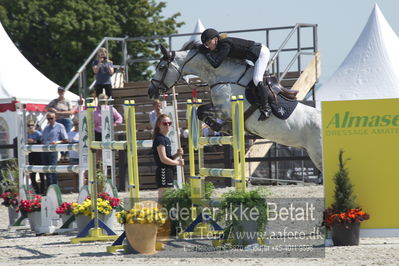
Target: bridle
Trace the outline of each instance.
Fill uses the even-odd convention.
[[[173,64],[171,63],[174,61],[175,57],[175,51],[171,51],[164,55],[156,67],[156,69],[165,69],[162,75],[160,80],[155,79],[151,79],[151,85],[160,91],[165,92],[167,91],[177,84],[178,81],[182,78],[183,74],[183,70],[186,64],[190,61],[199,53],[199,49],[196,49],[193,55],[187,60],[184,63],[180,69]],[[175,82],[170,86],[165,85],[165,81],[168,70],[170,66],[171,66],[177,71],[179,75]],[[160,65],[163,64],[164,62],[164,65]],[[186,83],[189,85],[187,82]]]

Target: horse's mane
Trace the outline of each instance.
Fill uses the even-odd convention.
[[[199,48],[202,44],[195,40],[191,40],[191,41],[186,42],[179,51],[189,50],[194,49],[199,49]]]

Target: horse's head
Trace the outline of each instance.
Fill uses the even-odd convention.
[[[174,86],[181,77],[181,73],[177,64],[174,59],[175,55],[175,51],[167,51],[166,48],[161,45],[160,48],[163,56],[157,66],[156,71],[151,81],[150,85],[148,89],[148,93],[149,97],[153,99],[158,97],[162,94],[169,90],[170,88]]]

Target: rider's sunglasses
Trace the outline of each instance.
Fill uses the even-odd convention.
[[[161,124],[165,126],[171,126],[172,124],[172,123],[170,120],[169,122],[163,121]]]

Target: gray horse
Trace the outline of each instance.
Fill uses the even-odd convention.
[[[219,118],[225,121],[231,121],[231,105],[230,98],[234,95],[236,96],[245,94],[245,86],[239,84],[247,84],[252,80],[253,67],[248,68],[245,62],[232,59],[225,60],[218,68],[214,68],[209,64],[204,55],[198,52],[197,48],[179,51],[168,51],[161,46],[163,56],[156,68],[156,72],[148,89],[148,93],[151,98],[157,98],[161,94],[173,87],[184,75],[193,74],[200,77],[211,86],[211,99],[216,118]],[[258,121],[259,114],[259,110],[257,110],[245,120],[245,129],[251,133],[284,145],[306,149],[311,159],[319,170],[322,170],[321,122],[321,117],[320,112],[316,109],[300,103],[298,103],[295,109],[289,117],[284,120],[280,119],[273,115],[265,121]],[[245,98],[244,103],[245,110],[249,109],[251,105]],[[237,80],[241,81],[237,85]]]

